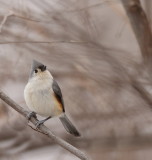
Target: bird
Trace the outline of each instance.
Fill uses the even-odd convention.
[[[46,118],[37,122],[36,127],[37,128],[46,121],[51,118],[55,117],[59,117],[66,131],[75,136],[77,137],[81,136],[79,132],[66,115],[65,110],[64,102],[61,90],[58,84],[54,78],[53,77],[51,73],[47,68],[47,66],[36,60],[33,60],[28,82],[25,87],[24,92],[24,97],[26,104],[30,110],[31,111],[26,118],[30,119],[33,115],[33,117],[37,117],[36,114],[40,115],[41,116]]]

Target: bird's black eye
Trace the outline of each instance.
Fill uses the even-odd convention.
[[[35,73],[39,72],[37,71],[39,70],[35,69]]]

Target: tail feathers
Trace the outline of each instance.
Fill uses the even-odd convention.
[[[71,122],[65,114],[64,115],[60,117],[60,119],[63,125],[67,132],[68,132],[73,135],[78,137],[81,136],[79,132],[78,131]]]

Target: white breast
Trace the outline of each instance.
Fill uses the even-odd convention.
[[[56,110],[57,108],[55,107],[53,93],[54,93],[52,89],[52,82],[49,78],[49,80],[40,80],[32,81],[28,82],[28,83],[25,88],[24,92],[24,96],[26,103],[30,110],[35,112],[40,115],[45,117],[50,116],[55,116],[57,111]]]

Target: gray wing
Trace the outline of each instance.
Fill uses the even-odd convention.
[[[65,112],[64,103],[62,95],[61,90],[58,84],[55,80],[53,80],[52,87],[53,90],[56,97],[58,101],[62,106],[63,108],[63,112]]]

